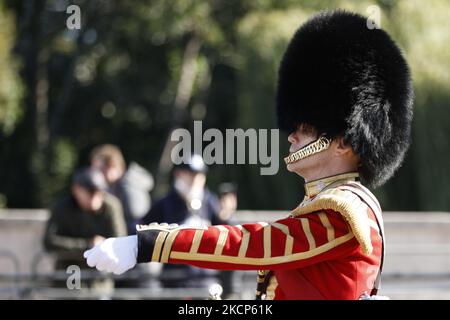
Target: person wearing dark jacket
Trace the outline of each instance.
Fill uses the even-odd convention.
[[[71,265],[76,265],[83,269],[88,268],[82,255],[84,251],[92,247],[106,238],[127,235],[120,202],[114,197],[102,191],[106,188],[106,182],[101,172],[88,168],[77,171],[73,178],[70,195],[59,200],[51,210],[51,216],[47,224],[44,240],[44,246],[47,251],[55,253],[56,257],[55,270],[64,270]]]
[[[144,224],[148,224],[156,222],[162,222],[170,224],[179,224],[184,226],[201,227],[224,224],[226,220],[223,220],[219,217],[220,205],[219,199],[205,187],[207,168],[201,157],[197,155],[193,155],[190,164],[182,164],[175,167],[173,173],[173,184],[171,189],[167,195],[155,203],[150,211],[142,220]],[[182,265],[164,265],[160,279],[163,286],[170,288],[189,287],[206,288],[215,283],[220,283],[219,274],[217,271],[197,268],[192,266]]]

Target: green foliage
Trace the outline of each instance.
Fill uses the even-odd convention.
[[[405,177],[397,182],[397,187],[401,184],[408,184],[412,185],[412,191],[409,195],[404,197],[406,202],[411,202],[410,207],[433,211],[444,210],[448,211],[450,207],[450,199],[448,195],[450,191],[450,168],[449,164],[450,152],[448,141],[450,134],[450,33],[450,3],[446,1],[434,0],[427,2],[425,11],[423,1],[400,1],[393,13],[398,17],[397,29],[405,49],[406,56],[410,64],[414,82],[416,99],[412,149],[409,154],[408,163],[409,177]],[[389,200],[393,207],[401,209],[403,203],[396,203],[394,198]]]
[[[52,163],[49,164],[48,172],[50,173],[50,179],[48,179],[48,186],[43,190],[46,190],[48,195],[46,203],[51,199],[52,195],[56,193],[61,191],[66,185],[68,180],[70,180],[72,174],[78,159],[76,150],[73,144],[67,139],[62,138],[56,140],[52,146],[51,151],[50,159],[52,159]]]
[[[18,75],[19,65],[18,61],[12,55],[11,51],[14,44],[15,37],[14,18],[12,12],[4,10],[4,5],[0,2],[0,90],[0,135],[4,135],[8,136],[12,134],[18,121],[20,120],[23,113],[21,101],[23,93],[23,88],[20,79]]]

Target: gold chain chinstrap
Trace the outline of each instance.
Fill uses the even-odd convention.
[[[299,150],[284,158],[285,163],[288,164],[298,161],[314,154],[320,152],[329,148],[331,141],[331,140],[327,138],[322,136],[316,141]]]

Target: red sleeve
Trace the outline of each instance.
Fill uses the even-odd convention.
[[[218,269],[266,269],[301,268],[322,261],[335,259],[358,245],[351,230],[340,214],[331,210],[326,210],[293,218],[289,217],[270,223],[261,222],[257,223],[232,226],[226,225],[213,226],[203,229],[181,228],[142,227],[138,232],[138,262],[182,263],[205,268]]]

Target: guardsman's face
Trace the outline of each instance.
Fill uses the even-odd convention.
[[[359,160],[358,156],[353,151],[351,145],[345,143],[343,137],[335,137],[331,142],[330,147],[327,149],[311,155],[303,159],[288,164],[287,167],[288,171],[293,172],[308,180],[329,176],[331,174],[335,174],[335,171],[349,172],[358,170]],[[318,139],[318,135],[315,130],[304,126],[300,126],[287,137],[291,145],[289,151],[290,155],[295,152]]]
[[[314,154],[301,160],[291,163],[287,165],[287,170],[298,174],[303,177],[307,176],[307,173],[312,170],[317,170],[322,166],[328,161],[325,161],[329,156],[326,150],[315,154]],[[314,141],[318,138],[317,134],[314,129],[303,126],[299,126],[297,129],[288,136],[288,140],[291,145],[289,149],[289,154],[293,153],[304,147]]]

